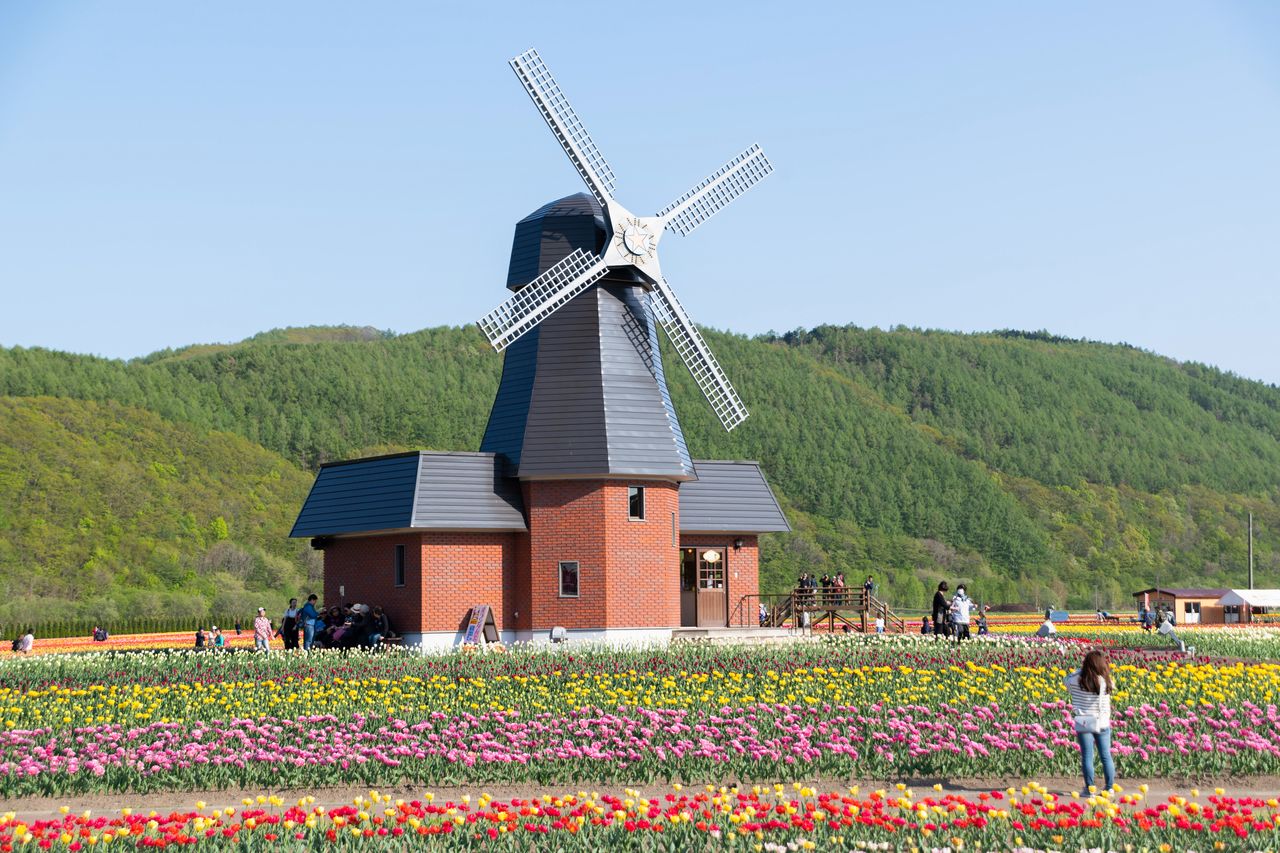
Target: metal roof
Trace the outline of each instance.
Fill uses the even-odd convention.
[[[1138,591],[1132,594],[1134,597],[1146,594],[1165,594],[1177,598],[1217,599],[1229,591],[1224,588],[1158,588],[1154,587]]]
[[[602,208],[595,198],[585,193],[578,193],[546,204],[517,223],[509,265],[507,287],[512,290],[518,290],[576,249],[599,254],[603,249],[607,231]]]
[[[421,451],[323,465],[291,531],[291,537],[309,537],[384,530],[416,529],[481,530],[527,530],[518,483],[502,476],[500,460],[492,453],[455,453]]]
[[[758,461],[718,461],[696,460],[695,464],[698,480],[681,484],[679,491],[681,533],[744,533],[787,532],[791,529],[765,478]]]
[[[1280,608],[1280,589],[1233,589],[1226,592],[1218,602],[1223,605],[1246,605],[1256,608]]]

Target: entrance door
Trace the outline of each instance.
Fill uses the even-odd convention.
[[[681,627],[694,627],[698,625],[697,610],[698,582],[697,549],[684,547],[681,551]]]
[[[1201,606],[1199,602],[1186,602],[1184,605],[1184,615],[1183,624],[1190,625],[1199,624],[1201,620]]]
[[[716,548],[697,548],[697,627],[726,627],[728,623],[728,601],[727,578],[724,552]]]

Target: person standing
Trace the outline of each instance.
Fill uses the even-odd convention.
[[[255,650],[260,650],[268,653],[272,629],[271,622],[267,615],[264,607],[259,607],[256,617],[253,624],[254,630],[254,634]]]
[[[946,634],[945,624],[946,616],[949,606],[945,593],[950,589],[946,581],[940,581],[934,595],[932,604],[933,626],[935,639]]]
[[[299,614],[303,630],[303,650],[309,650],[313,647],[316,628],[316,623],[319,618],[319,614],[316,604],[318,597],[311,593]]]
[[[868,575],[866,580],[863,585],[863,605],[865,609],[870,607],[874,589],[874,583],[872,575]]]
[[[202,627],[198,627],[195,636],[195,643],[194,648],[199,649],[204,649],[206,646],[206,635]]]
[[[1106,789],[1113,789],[1115,782],[1115,771],[1110,749],[1111,741],[1111,707],[1110,698],[1114,688],[1108,659],[1102,650],[1093,650],[1086,654],[1080,669],[1066,677],[1064,683],[1070,696],[1074,728],[1080,749],[1084,786],[1082,794],[1087,796],[1094,785],[1094,757],[1095,749],[1102,764]]]
[[[285,650],[295,649],[298,647],[298,619],[299,611],[296,598],[291,598],[284,613],[280,632]]]
[[[972,601],[967,595],[965,585],[959,585],[950,605],[950,615],[957,644],[964,640],[970,639],[970,621],[972,605]]]
[[[225,648],[225,638],[220,629],[216,626],[212,626],[212,643],[214,648],[219,649]]]

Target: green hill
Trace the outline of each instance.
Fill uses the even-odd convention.
[[[62,399],[0,397],[0,624],[93,618],[116,626],[134,617],[199,618],[223,614],[246,615],[265,602],[275,609],[281,594],[292,593],[306,584],[308,572],[318,577],[320,565],[306,544],[285,539],[297,505],[305,498],[312,477],[305,470],[240,437],[169,422],[147,411],[115,404]]]
[[[767,538],[762,579],[769,589],[785,589],[800,571],[873,573],[899,606],[922,606],[926,589],[942,577],[970,580],[984,601],[1050,601],[1090,607],[1099,593],[1110,608],[1128,602],[1126,592],[1151,582],[1243,585],[1246,513],[1255,512],[1258,583],[1280,586],[1280,390],[1196,364],[1182,364],[1135,349],[1014,332],[973,335],[826,326],[809,331],[752,338],[708,331],[711,343],[753,414],[732,435],[723,432],[682,368],[667,371],[694,456],[760,459],[792,518],[797,533]],[[274,330],[239,344],[187,348],[126,362],[33,349],[0,350],[0,395],[45,396],[120,404],[113,417],[166,428],[177,449],[211,430],[233,433],[290,461],[276,460],[304,481],[303,469],[378,447],[477,448],[502,364],[474,329],[436,328],[401,336],[342,326],[337,329]],[[271,510],[278,526],[244,545],[291,562],[294,580],[305,571],[306,552],[282,540],[300,499],[281,493]],[[223,459],[205,459],[231,494],[241,474]],[[21,569],[5,558],[0,573],[55,571],[32,559]],[[202,544],[186,540],[183,560],[198,567]],[[172,516],[183,512],[176,502],[155,511]],[[65,514],[48,522],[57,526],[78,523]],[[188,499],[202,506],[215,499],[192,493]]]

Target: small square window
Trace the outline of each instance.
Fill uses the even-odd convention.
[[[559,566],[559,596],[566,598],[579,598],[579,563],[575,561],[560,561]]]
[[[644,495],[644,488],[632,486],[628,488],[629,500],[629,518],[633,520],[643,520],[645,516]]]
[[[405,545],[395,545],[394,554],[394,585],[402,588],[405,584]]]

